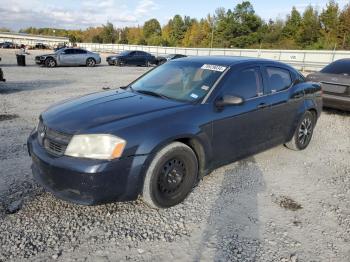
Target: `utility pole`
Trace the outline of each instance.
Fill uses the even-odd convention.
[[[211,42],[210,47],[212,50],[213,46],[214,32],[215,28],[214,19],[213,17],[212,23],[212,27],[211,38]]]

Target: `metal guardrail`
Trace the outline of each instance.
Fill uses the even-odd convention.
[[[81,48],[85,48],[91,51],[102,52],[118,53],[125,50],[139,50],[148,52],[157,55],[173,54],[178,53],[190,56],[196,56],[200,55],[204,56],[208,55],[239,56],[258,57],[280,61],[291,65],[300,70],[311,71],[315,71],[319,70],[328,64],[336,60],[344,58],[350,58],[350,51],[308,50],[278,50],[256,49],[235,49],[213,48],[214,49],[206,48],[194,48],[172,47],[151,46],[133,45],[109,44],[80,43],[76,44]]]

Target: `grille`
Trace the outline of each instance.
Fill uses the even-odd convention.
[[[43,146],[46,150],[49,153],[56,156],[62,156],[64,153],[67,147],[72,136],[67,134],[62,133],[51,129],[46,126],[40,120],[40,122],[38,126],[38,138],[39,144]]]

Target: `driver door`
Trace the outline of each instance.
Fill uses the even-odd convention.
[[[253,66],[229,73],[225,80],[217,98],[218,100],[224,95],[230,95],[240,97],[244,99],[243,105],[228,105],[222,108],[216,110],[213,123],[213,136],[212,145],[215,158],[214,162],[219,165],[225,164],[258,152],[267,147],[268,143],[268,117],[268,106],[266,96],[264,96],[264,87],[260,66]]]
[[[59,61],[60,65],[71,65],[73,61],[74,57],[74,49],[67,49],[63,51],[62,51],[59,56]]]

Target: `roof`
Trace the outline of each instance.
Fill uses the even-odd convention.
[[[214,64],[226,66],[233,66],[233,65],[245,62],[263,62],[261,61],[270,62],[274,62],[279,63],[279,62],[271,60],[259,58],[250,57],[236,56],[192,56],[190,57],[181,58],[174,60],[177,61],[189,61],[207,64]]]

